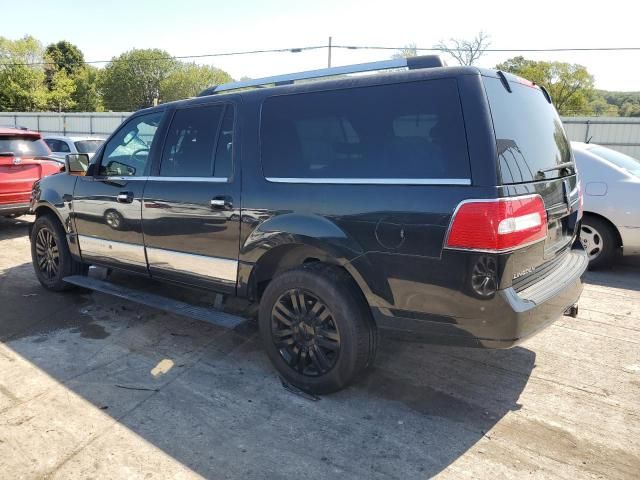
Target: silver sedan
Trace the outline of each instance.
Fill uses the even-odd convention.
[[[640,254],[640,160],[600,145],[571,142],[584,195],[584,215],[581,233],[581,240],[589,256],[591,267],[609,266],[620,247],[625,255]]]

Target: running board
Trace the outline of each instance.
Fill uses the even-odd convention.
[[[74,275],[63,278],[65,282],[81,287],[96,291],[165,311],[209,323],[224,328],[233,329],[249,320],[242,317],[203,307],[197,306],[162,296],[137,290],[87,276]]]

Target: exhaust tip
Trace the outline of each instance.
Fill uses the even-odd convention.
[[[576,318],[578,315],[579,310],[577,304],[574,304],[565,310],[564,315],[569,317]]]

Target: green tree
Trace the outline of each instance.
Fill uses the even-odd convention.
[[[62,40],[57,43],[48,45],[45,50],[44,57],[47,63],[45,67],[47,88],[51,88],[52,79],[55,74],[62,70],[69,76],[75,75],[84,65],[84,56],[81,50],[76,46],[67,41]]]
[[[73,77],[75,85],[75,90],[72,96],[75,106],[74,110],[79,111],[91,112],[96,111],[103,111],[102,97],[99,89],[101,70],[89,65],[86,65],[75,73]]]
[[[556,108],[561,115],[587,115],[592,113],[590,102],[594,92],[594,80],[585,67],[580,65],[561,62],[549,62],[528,60],[521,56],[510,59],[496,66],[497,69],[515,74],[545,87],[549,92]]]
[[[44,85],[45,75],[42,65],[26,65],[42,63],[43,57],[43,48],[39,41],[29,35],[17,40],[11,40],[0,36],[0,111],[36,111],[45,108],[47,103],[47,91]]]
[[[178,66],[178,62],[170,57],[166,51],[155,49],[134,49],[115,58],[107,65],[102,73],[102,88],[104,107],[108,110],[129,111],[149,107],[160,101],[160,84],[175,71]]]
[[[181,63],[160,83],[160,97],[163,102],[173,101],[196,96],[204,89],[215,85],[220,85],[232,81],[231,77],[227,72],[208,65],[201,66],[194,63]]]
[[[53,74],[49,91],[47,97],[48,108],[59,112],[71,110],[76,104],[73,98],[73,95],[76,90],[76,85],[72,77],[66,73],[65,69],[61,69]]]

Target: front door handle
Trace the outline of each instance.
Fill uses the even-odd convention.
[[[221,196],[219,197],[215,197],[211,200],[210,204],[213,209],[231,209],[233,205],[231,200],[229,197]]]
[[[122,192],[117,195],[117,202],[122,203],[132,203],[133,201],[133,193],[131,192]]]

